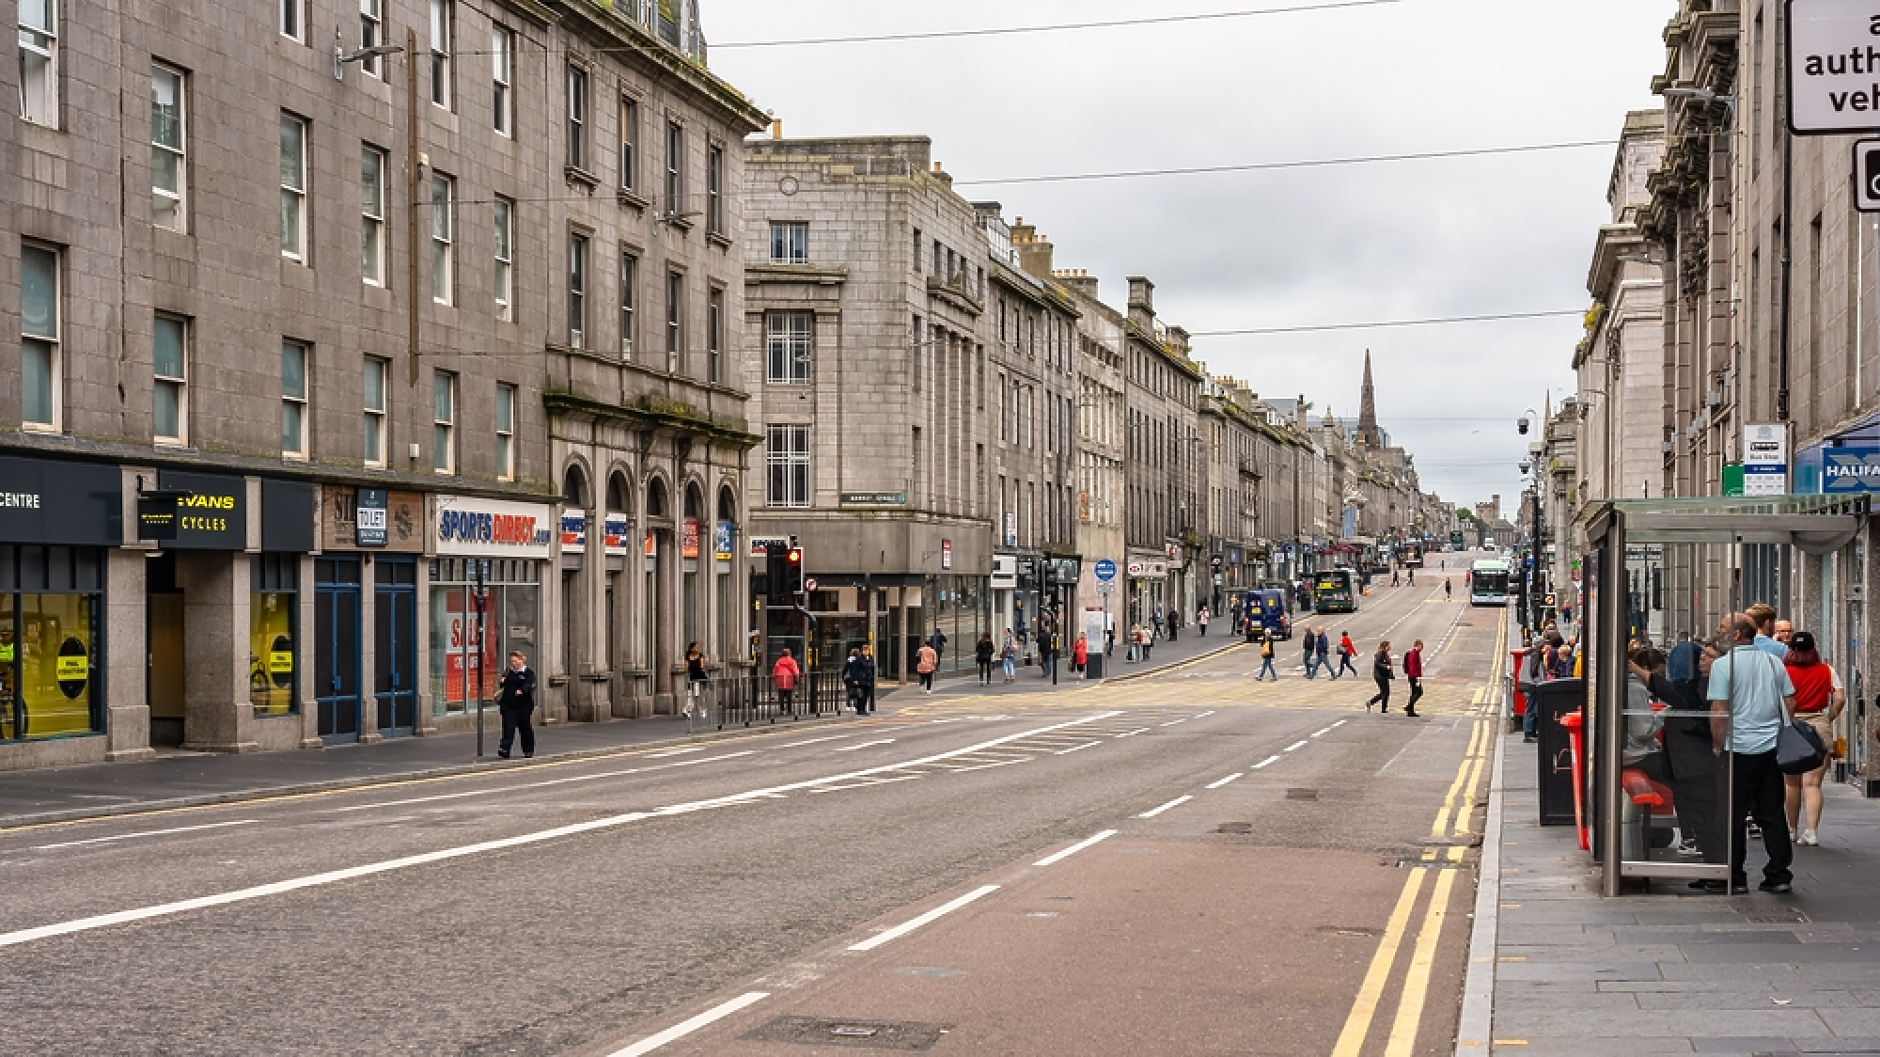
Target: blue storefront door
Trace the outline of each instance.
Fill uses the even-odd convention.
[[[417,651],[416,588],[416,559],[381,557],[375,563],[375,665],[374,682],[378,732],[385,737],[410,735],[415,732]]]
[[[315,699],[319,735],[327,744],[358,741],[361,714],[360,635],[361,602],[360,563],[357,558],[322,558],[315,560],[315,624],[313,642],[315,657]]]

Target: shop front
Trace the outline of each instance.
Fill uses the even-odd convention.
[[[150,743],[217,752],[284,750],[318,745],[317,716],[307,717],[305,705],[313,699],[302,662],[308,637],[322,649],[331,648],[330,630],[314,619],[311,637],[302,586],[314,542],[315,487],[311,484],[228,475],[164,471],[140,496],[140,533],[156,545],[145,560],[146,698]],[[316,650],[314,686],[326,693],[324,657]]]
[[[1172,602],[1169,590],[1170,563],[1162,555],[1146,556],[1132,553],[1126,566],[1128,601],[1127,626],[1132,629],[1137,626],[1152,626],[1167,615],[1167,606]]]
[[[424,496],[420,493],[331,485],[320,490],[321,558],[315,563],[320,583],[333,585],[340,595],[356,596],[357,632],[342,637],[357,650],[359,682],[358,739],[365,742],[414,734],[430,727],[418,703],[421,691],[420,630],[424,625],[421,613],[420,571],[425,547]]]
[[[493,707],[496,682],[510,652],[521,652],[532,667],[543,668],[542,575],[554,552],[556,531],[562,527],[552,506],[457,496],[437,496],[431,522],[435,552],[428,569],[429,653],[428,711],[440,732],[472,728],[478,700]]]
[[[107,718],[104,606],[111,550],[123,542],[121,473],[114,467],[20,458],[0,458],[0,769],[105,759]]]

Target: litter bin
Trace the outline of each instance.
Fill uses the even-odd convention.
[[[1102,680],[1104,676],[1107,658],[1101,650],[1092,650],[1087,654],[1084,677],[1088,680]]]
[[[1539,818],[1541,826],[1574,825],[1576,821],[1574,774],[1575,770],[1574,749],[1569,729],[1559,721],[1568,714],[1582,714],[1586,697],[1585,681],[1579,677],[1546,681],[1533,688],[1527,695],[1527,707],[1536,709]]]

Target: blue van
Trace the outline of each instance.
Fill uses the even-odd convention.
[[[1249,622],[1255,622],[1264,629],[1265,635],[1269,638],[1288,640],[1292,637],[1286,601],[1285,592],[1277,589],[1254,589],[1245,593],[1244,603]]]

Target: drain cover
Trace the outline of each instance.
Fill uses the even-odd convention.
[[[1804,912],[1790,908],[1777,908],[1773,909],[1757,909],[1745,910],[1741,915],[1746,922],[1760,924],[1808,924],[1812,921]]]
[[[1251,834],[1253,824],[1249,822],[1225,822],[1218,825],[1216,832],[1228,834]]]
[[[785,1016],[773,1019],[743,1036],[742,1040],[911,1052],[923,1052],[932,1048],[952,1025],[942,1024]]]
[[[1284,799],[1300,801],[1317,801],[1320,792],[1314,788],[1288,788]]]

